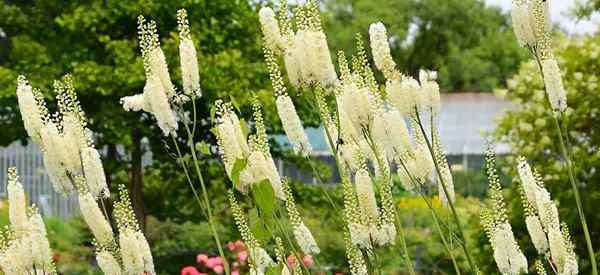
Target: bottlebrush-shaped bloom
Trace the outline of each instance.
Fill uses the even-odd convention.
[[[512,3],[511,16],[513,25],[513,29],[516,37],[518,41],[521,46],[526,46],[528,45],[533,46],[535,42],[535,36],[533,31],[532,24],[530,16],[528,4],[529,0],[513,0]]]
[[[550,58],[542,60],[542,69],[544,77],[544,83],[546,88],[547,94],[551,107],[554,112],[565,112],[567,107],[567,97],[565,89],[562,82],[561,72],[556,59]]]
[[[114,242],[113,235],[113,231],[108,221],[105,216],[104,216],[92,194],[88,192],[84,193],[79,193],[79,204],[82,215],[86,223],[92,232],[98,243],[108,246]]]
[[[381,22],[377,22],[370,25],[369,29],[370,43],[372,51],[373,58],[375,65],[384,75],[387,80],[396,79],[400,76],[396,69],[396,64],[392,58],[386,30],[385,26]]]
[[[34,142],[41,145],[40,129],[43,123],[42,118],[43,115],[38,107],[38,103],[34,94],[33,88],[30,85],[27,80],[24,76],[20,75],[17,79],[17,91],[16,91],[19,108],[25,129]]]
[[[96,260],[100,268],[105,275],[121,275],[122,273],[121,267],[118,261],[117,260],[110,252],[106,251],[101,251],[96,254]]]
[[[259,20],[261,24],[262,30],[265,46],[271,50],[275,53],[280,53],[285,47],[285,43],[280,30],[279,26],[279,22],[277,21],[275,12],[271,8],[267,7],[262,7],[259,11]]]
[[[186,9],[180,9],[177,13],[178,28],[180,41],[179,46],[179,51],[182,76],[183,90],[186,95],[200,97],[202,93],[200,86],[200,79],[198,62],[196,49],[195,49],[193,41],[190,34],[190,29]]]

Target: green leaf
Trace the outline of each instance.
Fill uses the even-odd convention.
[[[201,142],[196,143],[195,148],[196,146],[196,151],[197,151],[205,155],[211,155],[210,146],[205,141],[201,141]]]
[[[241,172],[246,168],[247,164],[247,160],[245,159],[236,159],[236,160],[234,163],[231,174],[231,179],[234,185],[237,185],[239,181],[239,177]]]
[[[266,179],[252,185],[251,189],[252,195],[255,201],[257,207],[259,211],[260,216],[267,221],[272,219],[273,215],[275,200],[275,194],[270,182],[268,179]]]
[[[250,132],[247,126],[246,120],[242,118],[240,118],[240,127],[245,138],[247,138]]]
[[[268,241],[271,235],[271,233],[269,229],[265,224],[263,220],[259,215],[257,209],[253,209],[248,212],[250,231],[253,233],[254,237],[262,243],[268,243]]]

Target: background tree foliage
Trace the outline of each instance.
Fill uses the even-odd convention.
[[[508,143],[512,148],[513,156],[509,156],[504,166],[507,174],[516,175],[516,156],[521,155],[528,159],[533,168],[538,169],[544,177],[545,183],[558,205],[561,220],[568,224],[576,246],[576,252],[580,258],[580,274],[589,274],[590,269],[584,238],[567,172],[563,165],[558,145],[558,137],[554,128],[552,115],[543,91],[543,83],[536,64],[532,61],[522,65],[518,73],[508,81],[508,91],[501,91],[516,105],[504,114],[494,135],[497,141]],[[600,95],[598,91],[598,72],[600,68],[597,59],[600,54],[600,36],[571,40],[561,39],[556,53],[563,75],[563,79],[568,97],[568,109],[566,113],[570,149],[576,170],[576,175],[581,183],[580,190],[583,206],[590,230],[591,238],[596,249],[600,246],[600,216],[595,208],[600,204],[600,175],[597,170],[600,165],[600,132],[597,126],[600,122]],[[528,240],[518,192],[512,188],[510,199],[512,206],[511,218],[517,234],[523,240]],[[535,253],[529,241],[522,241],[529,246],[527,256]],[[518,176],[512,180],[518,181]],[[596,257],[600,254],[597,250]]]
[[[504,80],[514,74],[526,54],[517,44],[510,26],[510,18],[498,8],[486,6],[485,2],[478,0],[352,0],[325,0],[326,24],[326,32],[335,50],[341,49],[349,52],[352,47],[355,33],[359,33],[368,38],[368,24],[380,21],[386,25],[391,42],[392,54],[401,70],[415,76],[419,69],[431,69],[439,71],[440,86],[447,91],[468,91],[487,92],[504,85]]]

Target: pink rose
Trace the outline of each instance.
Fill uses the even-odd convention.
[[[227,245],[227,246],[230,251],[234,251],[236,249],[236,245],[232,242],[229,242]]]
[[[185,266],[181,271],[181,275],[198,275],[202,274],[195,268],[197,267],[189,266]]]
[[[205,263],[205,264],[207,268],[213,268],[218,265],[221,265],[223,263],[221,258],[219,257],[210,257]]]
[[[248,252],[246,251],[241,251],[236,255],[238,256],[238,260],[241,262],[245,262],[247,260],[248,256]]]
[[[196,258],[197,263],[202,264],[206,262],[209,259],[208,255],[204,254],[198,254]]]
[[[303,258],[304,265],[308,268],[310,268],[313,264],[314,262],[312,256],[308,255],[305,255]]]
[[[235,270],[231,272],[231,275],[240,275],[239,271],[237,270]]]
[[[218,265],[214,267],[213,266],[213,271],[217,274],[223,274],[224,270],[223,266],[222,265]]]

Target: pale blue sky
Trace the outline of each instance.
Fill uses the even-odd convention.
[[[566,15],[575,4],[575,0],[550,0],[550,8],[553,20],[559,23],[564,30],[571,34],[586,34],[595,32],[600,24],[600,16],[595,16],[590,20],[583,20],[578,22]],[[486,0],[484,1],[490,5],[499,6],[507,11],[510,9],[512,0]]]

